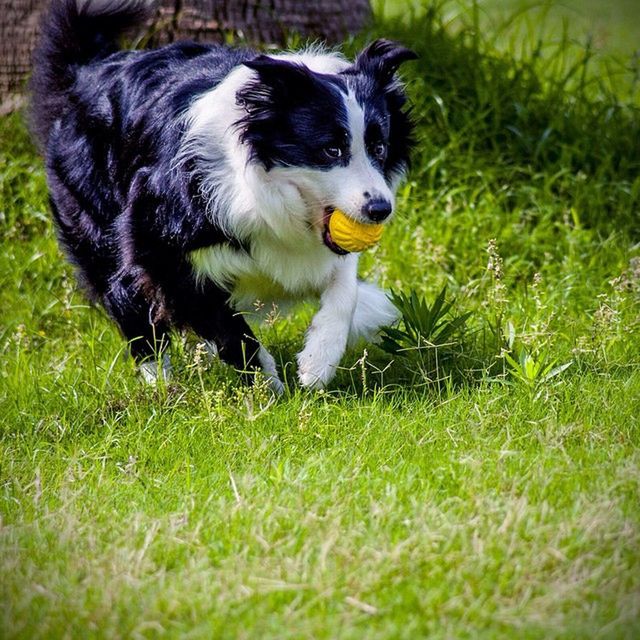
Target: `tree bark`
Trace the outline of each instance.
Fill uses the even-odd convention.
[[[299,34],[304,39],[322,40],[332,44],[342,41],[347,35],[361,30],[371,16],[370,0],[161,0],[155,17],[143,34],[143,41],[152,46],[183,39],[210,42],[237,42],[284,46],[293,34]],[[0,0],[0,114],[9,112],[22,104],[25,81],[30,69],[32,53],[38,36],[40,15],[50,0]]]

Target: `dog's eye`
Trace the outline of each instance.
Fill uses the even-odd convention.
[[[378,142],[371,145],[370,150],[371,155],[375,158],[379,160],[383,160],[386,154],[387,148],[385,143],[381,142]]]
[[[336,146],[330,146],[323,149],[325,155],[332,159],[337,159],[342,157],[343,153],[343,148]]]

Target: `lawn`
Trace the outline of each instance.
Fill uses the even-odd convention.
[[[427,3],[422,0],[372,0],[378,12],[387,16],[410,15],[421,15],[429,5],[438,4],[445,8],[448,19],[457,14],[477,11],[487,35],[494,37],[501,34],[507,36],[503,42],[507,46],[515,36],[535,34],[543,36],[548,46],[566,29],[571,39],[583,43],[589,42],[595,49],[610,53],[626,55],[632,54],[639,49],[640,35],[640,7],[637,0],[613,0],[605,3],[600,0],[478,0],[455,3],[442,1]]]
[[[20,113],[0,120],[0,576],[1,638],[151,637],[236,638],[638,638],[640,633],[640,109],[632,58],[612,60],[561,37],[540,51],[537,32],[517,17],[518,43],[505,32],[499,39],[472,10],[451,21],[451,4],[412,17],[388,15],[345,49],[353,52],[366,38],[382,34],[404,41],[421,55],[404,71],[416,121],[418,145],[409,179],[399,192],[397,216],[378,247],[364,255],[361,274],[432,306],[445,286],[451,309],[438,320],[451,330],[444,339],[406,319],[400,350],[367,345],[349,352],[334,383],[324,392],[305,392],[296,387],[294,362],[311,306],[273,319],[257,332],[277,358],[289,385],[284,397],[274,400],[262,384],[243,388],[235,372],[205,357],[189,337],[177,337],[172,348],[175,375],[169,384],[150,389],[140,383],[120,336],[101,310],[87,305],[59,251],[49,217],[43,169]]]

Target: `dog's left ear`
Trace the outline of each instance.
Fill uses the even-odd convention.
[[[383,39],[378,39],[370,44],[357,56],[354,64],[356,71],[369,74],[376,78],[382,86],[388,85],[393,79],[395,73],[402,63],[410,60],[417,59],[418,55],[413,51],[399,44],[389,40]]]
[[[258,82],[248,84],[249,90],[244,90],[239,93],[240,99],[244,98],[251,102],[251,97],[258,97],[271,102],[281,102],[303,100],[308,97],[310,91],[313,87],[314,83],[311,72],[305,65],[286,60],[274,58],[264,55],[260,55],[243,63],[247,67],[253,70],[257,75]]]

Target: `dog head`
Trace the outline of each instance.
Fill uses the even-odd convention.
[[[331,250],[337,251],[326,231],[329,217],[336,207],[360,222],[382,223],[393,214],[395,188],[408,166],[412,127],[409,117],[403,108],[407,98],[394,75],[401,63],[417,57],[412,51],[386,40],[377,40],[364,49],[352,65],[332,56],[333,66],[321,71],[304,64],[304,56],[259,56],[245,63],[255,74],[237,93],[236,100],[245,113],[238,123],[242,143],[248,146],[250,161],[261,165],[272,181],[293,185],[305,204],[308,225],[317,231]]]

